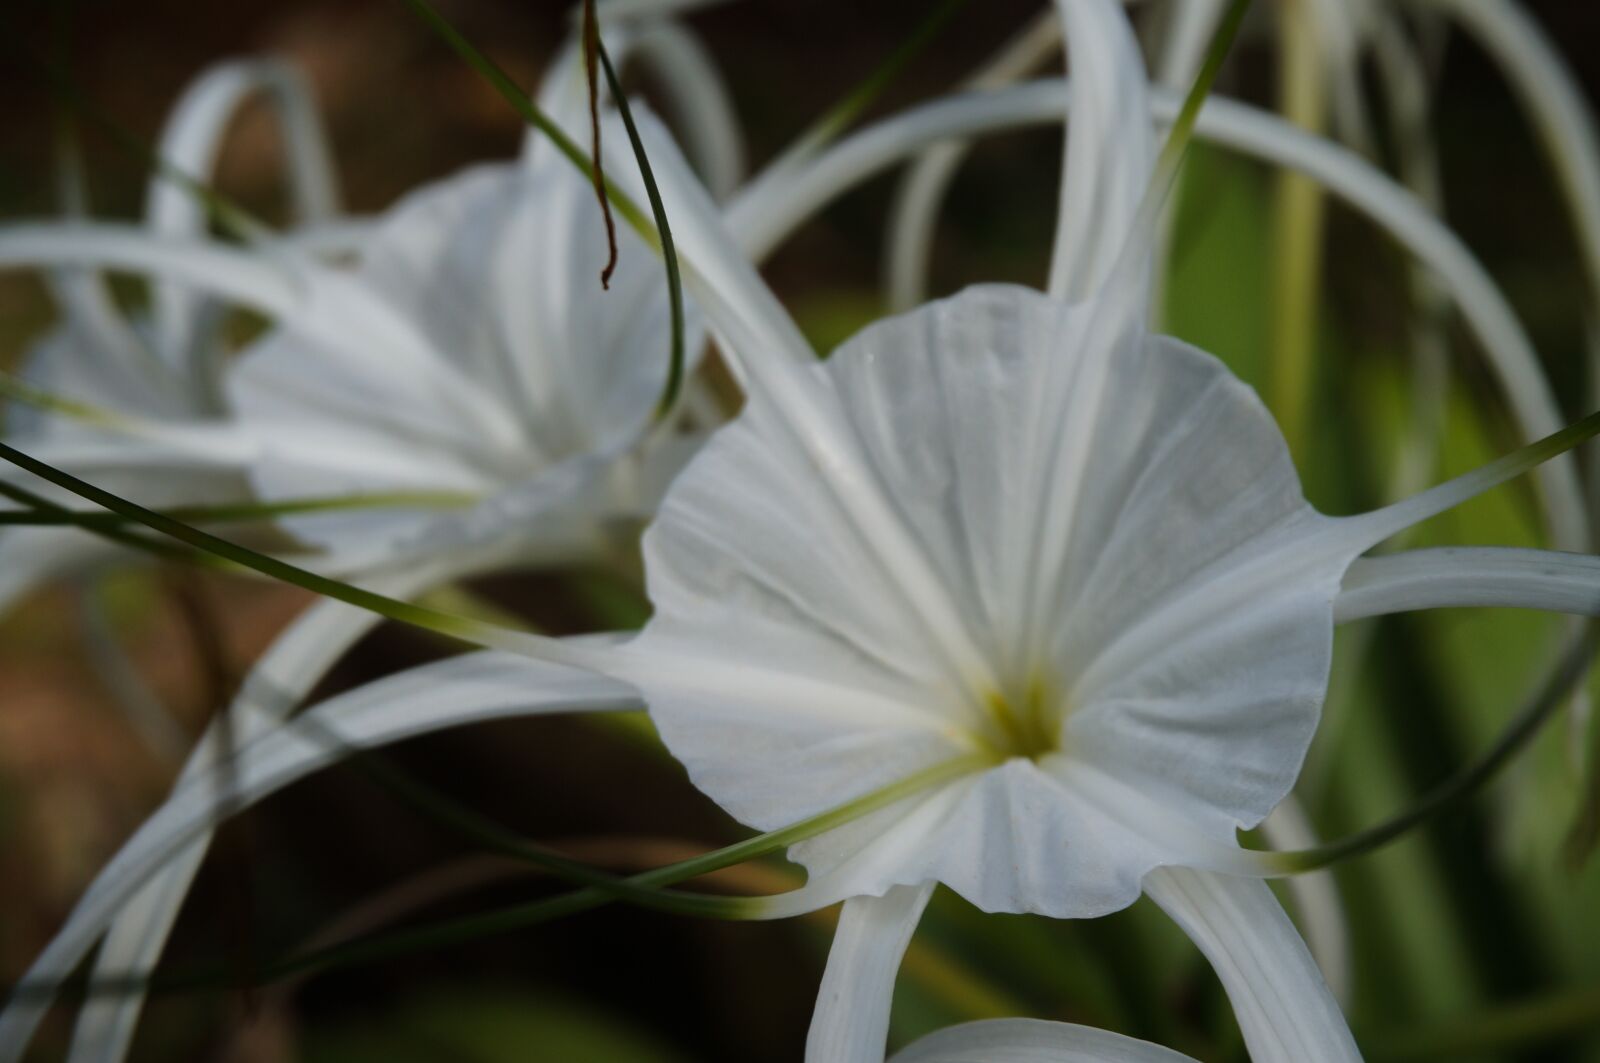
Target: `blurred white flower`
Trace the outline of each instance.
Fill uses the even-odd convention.
[[[149,313],[129,313],[114,301],[105,276],[96,269],[62,266],[46,275],[59,310],[59,322],[26,353],[20,375],[28,386],[130,418],[162,425],[165,431],[134,439],[105,427],[13,401],[6,408],[6,439],[85,473],[93,469],[102,483],[157,506],[234,503],[249,496],[240,470],[197,458],[178,441],[228,417],[220,380],[227,360],[219,305],[173,280],[151,278]],[[268,60],[222,62],[201,74],[186,90],[166,123],[157,149],[170,170],[204,181],[212,172],[222,140],[239,106],[259,95],[271,104],[281,122],[295,215],[303,238],[319,239],[338,215],[335,181],[318,115],[305,82],[292,66]],[[0,532],[0,612],[43,581],[117,555],[117,549],[91,534],[59,529],[18,528]],[[205,237],[210,219],[206,205],[164,173],[152,177],[146,199],[145,231],[158,240],[196,240]],[[62,173],[64,206],[70,215],[81,216],[86,208],[83,178],[74,159],[66,159]],[[60,493],[23,481],[55,498]]]

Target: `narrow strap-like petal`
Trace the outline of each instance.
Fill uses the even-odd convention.
[[[1526,608],[1600,617],[1600,556],[1528,549],[1481,547],[1448,547],[1416,550],[1357,560],[1349,569],[1335,605],[1335,620],[1342,622],[1390,613],[1437,608],[1476,607]]]
[[[806,1063],[879,1063],[885,1054],[893,988],[901,961],[934,888],[932,882],[921,886],[896,886],[882,897],[856,897],[845,902],[820,988],[806,1047]]]
[[[636,60],[657,72],[665,95],[664,106],[671,113],[688,157],[693,161],[717,201],[724,201],[736,191],[746,171],[746,154],[743,136],[728,87],[707,48],[698,36],[676,21],[654,20],[642,28],[635,45]]]
[[[637,63],[658,74],[659,87],[686,152],[718,200],[730,196],[744,176],[746,155],[743,136],[726,82],[701,39],[676,18],[722,0],[646,0],[621,2],[597,3],[596,12],[608,54],[618,69]],[[588,94],[580,36],[575,27],[541,80],[537,103],[542,112],[564,130],[576,135],[577,143],[588,146]],[[541,131],[530,128],[524,138],[523,158],[528,166],[567,165]],[[628,152],[628,145],[619,138],[604,145],[603,152]],[[603,100],[609,100],[609,90],[603,77],[596,83]]]
[[[1351,981],[1350,932],[1345,909],[1336,879],[1329,869],[1290,876],[1284,880],[1309,948],[1340,1006],[1349,1004],[1352,989]],[[1291,794],[1258,826],[1265,840],[1275,850],[1311,849],[1321,843],[1300,802]]]
[[[1207,957],[1227,992],[1254,1063],[1338,1063],[1362,1058],[1347,1023],[1306,946],[1264,881],[1180,868],[1162,868],[1145,876],[1145,892],[1174,919]]]
[[[275,59],[222,62],[201,73],[189,86],[164,127],[158,149],[162,163],[198,181],[209,182],[228,128],[244,103],[255,97],[264,98],[280,121],[296,221],[315,223],[325,221],[338,211],[336,181],[325,134],[305,79],[296,68]],[[146,203],[146,222],[155,233],[182,238],[202,238],[208,230],[208,210],[193,190],[158,172],[151,180]],[[179,364],[192,352],[199,300],[196,293],[165,282],[154,285],[152,310],[159,354]]]
[[[279,635],[252,669],[236,699],[226,710],[236,743],[243,744],[282,722],[352,644],[382,621],[380,616],[337,601],[318,601]],[[133,898],[111,927],[95,960],[95,978],[103,980],[142,975],[153,969],[209,844],[210,830],[197,837]],[[84,1063],[103,1063],[126,1057],[144,1001],[144,993],[131,989],[125,994],[88,1000],[78,1017],[69,1060]],[[407,596],[448,575],[434,565],[373,582],[369,588],[385,594]],[[207,773],[228,750],[221,748],[222,729],[214,723],[185,766],[179,785]],[[37,1007],[49,1006],[42,998]]]
[[[1021,1018],[978,1021],[945,1028],[920,1039],[892,1057],[889,1063],[1196,1063],[1190,1057],[1158,1045],[1100,1029],[1073,1024]]]
[[[1121,254],[1147,188],[1155,158],[1154,135],[1149,116],[1146,75],[1138,45],[1122,7],[1111,0],[1058,0],[1074,89],[1070,106],[1058,219],[1048,291],[1075,302],[1092,295],[1106,281]]]
[[[134,271],[173,280],[261,312],[294,329],[304,339],[343,349],[353,348],[383,360],[383,371],[402,375],[432,390],[469,436],[513,446],[525,436],[511,412],[473,378],[461,372],[434,348],[402,309],[389,304],[345,271],[325,268],[280,246],[258,252],[240,251],[210,241],[167,238],[127,225],[104,223],[19,223],[0,227],[0,266],[90,265],[106,269]]]
[[[438,730],[500,717],[641,709],[641,701],[628,686],[586,673],[493,651],[454,658],[395,675],[330,700],[239,749],[229,766],[197,777],[177,789],[170,799],[137,831],[84,894],[65,925],[31,967],[14,998],[0,1015],[0,1063],[16,1063],[41,1017],[40,1008],[24,1007],[41,989],[52,987],[72,971],[136,892],[214,825],[223,813],[248,806],[312,772],[356,752]]]
[[[1184,92],[1197,78],[1207,48],[1221,21],[1227,0],[1186,0],[1171,7],[1156,65],[1158,83],[1165,87],[1178,92]]]
[[[894,312],[909,311],[927,301],[927,279],[932,253],[933,237],[945,195],[972,146],[970,142],[948,142],[928,149],[907,170],[899,184],[889,218],[885,249],[885,283],[889,308]],[[1059,20],[1053,11],[1046,10],[1016,35],[966,82],[969,89],[993,89],[1022,80],[1060,46],[1061,34]]]

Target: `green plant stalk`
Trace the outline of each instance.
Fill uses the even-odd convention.
[[[1303,458],[1307,439],[1310,394],[1315,365],[1326,201],[1320,186],[1306,176],[1286,171],[1277,174],[1274,202],[1273,250],[1274,276],[1270,321],[1269,402],[1292,453]],[[1288,0],[1280,5],[1278,83],[1283,113],[1290,121],[1311,132],[1320,133],[1325,125],[1327,108],[1325,70],[1309,0]]]

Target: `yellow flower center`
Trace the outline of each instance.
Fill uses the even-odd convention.
[[[1061,725],[1064,709],[1051,683],[1036,675],[1033,679],[1017,688],[1010,694],[995,690],[987,696],[985,708],[993,727],[990,734],[984,736],[985,742],[1000,761],[1020,758],[1036,761],[1059,750]]]

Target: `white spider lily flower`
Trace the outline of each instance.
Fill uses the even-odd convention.
[[[475,168],[407,197],[373,230],[354,275],[328,278],[344,290],[329,294],[328,309],[341,317],[357,306],[368,312],[336,330],[290,318],[240,356],[226,384],[240,427],[257,445],[248,472],[266,502],[309,496],[418,495],[422,505],[313,512],[284,518],[286,528],[325,551],[324,569],[355,573],[469,549],[496,548],[502,559],[539,563],[603,550],[606,520],[648,514],[665,470],[636,460],[636,446],[648,430],[668,372],[669,308],[660,263],[631,232],[618,232],[621,252],[609,292],[598,281],[606,256],[605,231],[593,190],[564,158],[547,157],[536,164],[517,162]],[[669,445],[648,450],[655,460],[681,461],[684,449]],[[620,123],[607,121],[611,144],[626,146]],[[426,501],[434,496],[468,503],[441,509]],[[640,491],[641,474],[657,486]],[[700,347],[691,327],[688,346]]]
[[[153,278],[149,314],[128,314],[114,303],[103,276],[93,269],[57,268],[47,277],[59,310],[60,321],[25,355],[21,377],[30,386],[131,418],[199,429],[226,416],[219,381],[224,355],[218,306],[177,282]],[[212,173],[224,135],[241,105],[258,96],[270,103],[283,128],[290,189],[300,232],[319,231],[335,219],[339,205],[325,138],[308,88],[298,70],[276,60],[221,62],[199,75],[180,98],[160,135],[158,151],[171,170],[202,181]],[[156,506],[236,502],[247,497],[247,487],[236,470],[212,466],[155,441],[125,439],[106,427],[12,401],[7,408],[7,438],[28,448],[80,454],[79,469],[94,469],[96,455],[116,471],[105,480],[124,493]],[[12,529],[0,534],[0,611],[42,582],[119,553],[92,535],[52,529]],[[205,206],[170,177],[158,174],[151,180],[145,203],[145,228],[153,237],[199,239],[210,224]],[[70,165],[64,177],[68,212],[83,213],[81,178]]]
[[[983,909],[1079,917],[1104,914],[1148,891],[1193,937],[1219,970],[1256,1059],[1353,1058],[1357,1051],[1302,942],[1232,840],[1286,797],[1298,771],[1325,693],[1335,603],[1348,565],[1369,547],[1527,464],[1506,464],[1361,518],[1325,518],[1306,505],[1280,435],[1255,396],[1208,355],[1142,331],[1144,276],[1111,265],[1136,226],[1125,181],[1151,165],[1146,106],[1127,28],[1105,4],[1064,4],[1076,72],[1072,129],[1099,133],[1100,160],[1075,140],[1070,150],[1052,290],[1079,297],[1075,304],[1010,287],[982,287],[868,328],[818,367],[770,360],[788,346],[754,280],[709,246],[715,220],[665,159],[659,167],[688,261],[749,297],[748,328],[770,326],[766,343],[736,343],[752,393],[743,415],[715,437],[674,484],[645,542],[654,618],[607,670],[638,685],[663,736],[698,786],[744,823],[771,830],[954,757],[987,756],[993,766],[792,848],[820,898],[837,894],[864,913],[840,930],[842,986],[824,990],[813,1031],[812,1059],[873,1059],[882,1051],[879,995],[854,983],[914,925],[930,882],[943,882]]]

